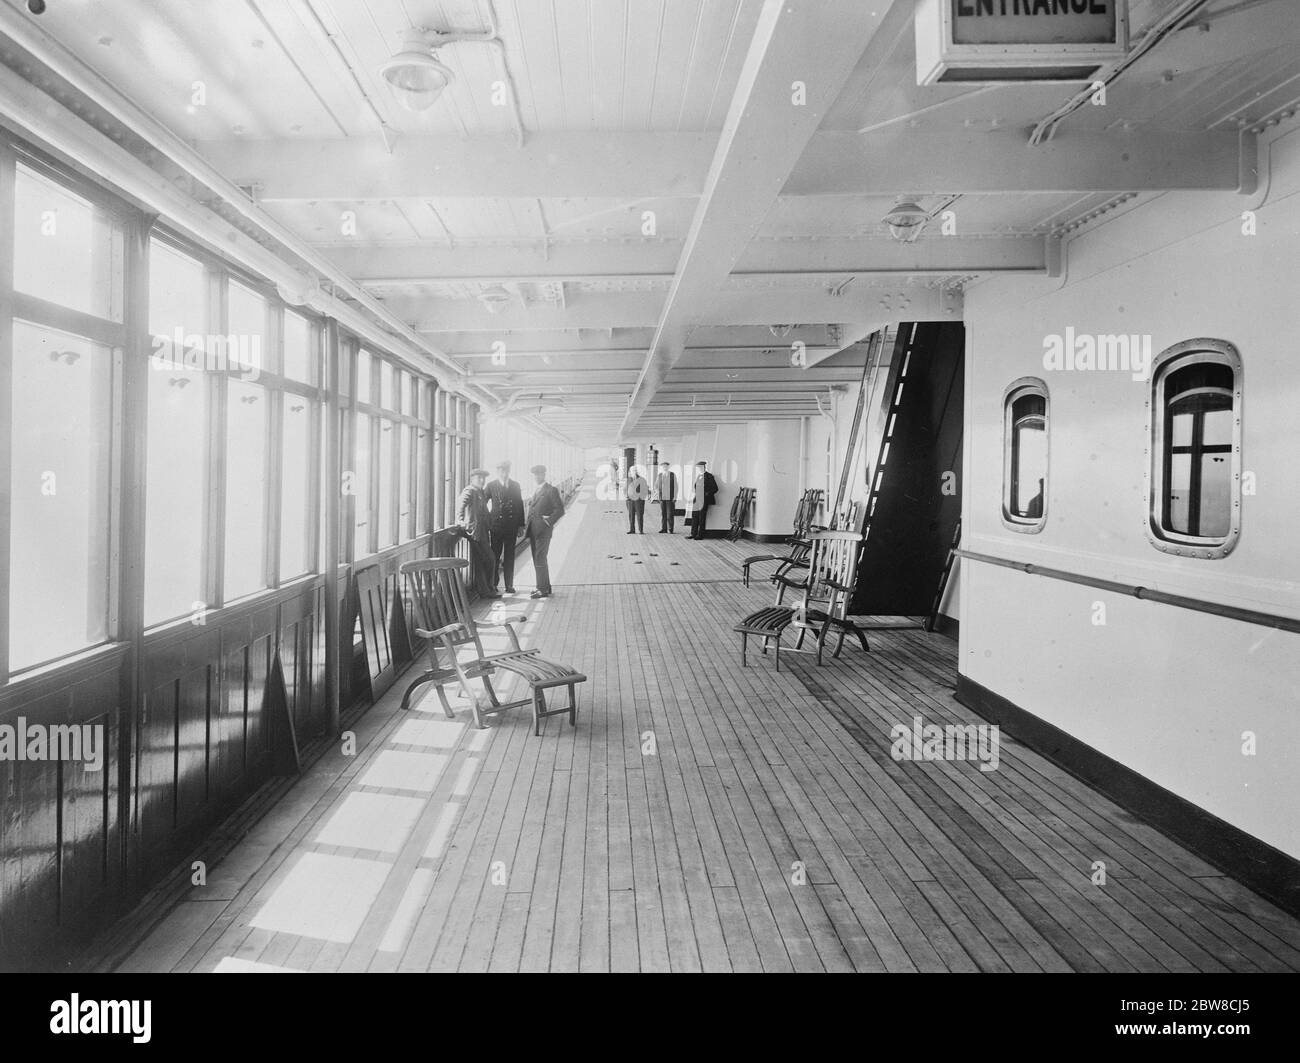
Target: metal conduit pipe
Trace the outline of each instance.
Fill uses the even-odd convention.
[[[390,345],[399,338],[408,349],[395,351],[417,364],[428,359],[456,376],[458,388],[472,399],[494,406],[498,399],[487,388],[467,382],[464,368],[425,341],[370,294],[244,195],[238,186],[214,169],[200,154],[81,61],[39,25],[8,5],[0,5],[0,31],[53,72],[144,140],[197,181],[211,189],[221,200],[264,234],[288,250],[376,320],[360,326],[357,313],[336,297],[326,296],[317,285],[267,250],[266,254],[281,264],[275,269],[258,268],[292,295],[300,295],[312,310],[335,317],[364,338]],[[212,234],[223,224],[215,213],[205,225],[193,212],[184,211],[174,220],[181,221],[192,234],[224,248],[230,242],[228,231],[219,243]],[[111,170],[103,170],[100,158],[72,155],[118,184],[124,168],[120,159]],[[30,127],[47,107],[43,103],[34,110],[14,112],[14,119]],[[119,147],[121,152],[168,186],[164,178]],[[65,110],[64,122],[81,121]],[[284,277],[284,270],[292,271],[292,278]],[[115,147],[106,137],[103,143]]]
[[[1030,133],[1030,144],[1039,145],[1051,140],[1063,120],[1086,104],[1093,94],[1096,80],[1109,86],[1140,59],[1188,22],[1210,0],[1182,0],[1178,5],[1158,18],[1147,30],[1146,35],[1130,51],[1126,56],[1055,111],[1040,121]]]

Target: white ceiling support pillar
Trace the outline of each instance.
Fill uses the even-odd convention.
[[[846,0],[766,0],[756,30],[654,339],[622,425],[621,434],[629,434],[682,353],[691,328],[702,318],[778,197],[830,106],[836,101],[891,4]]]

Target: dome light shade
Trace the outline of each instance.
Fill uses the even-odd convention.
[[[431,107],[453,79],[453,71],[431,55],[431,48],[418,39],[407,41],[404,48],[380,67],[380,72],[398,102],[405,108],[413,112],[421,112]]]
[[[888,226],[892,237],[901,242],[913,242],[918,238],[929,219],[929,214],[913,202],[909,201],[896,206],[882,219]]]
[[[502,286],[498,284],[488,287],[479,293],[478,298],[490,313],[495,314],[499,312],[511,301],[511,294]]]

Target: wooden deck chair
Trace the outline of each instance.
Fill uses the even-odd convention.
[[[801,650],[809,632],[816,632],[816,657],[820,666],[825,642],[833,630],[838,637],[833,657],[839,658],[846,634],[855,635],[865,653],[869,648],[863,631],[847,615],[854,592],[857,568],[865,538],[859,530],[816,532],[811,537],[812,551],[809,557],[806,574],[799,578],[784,574],[772,578],[779,588],[776,603],[746,616],[733,630],[742,635],[742,667],[746,664],[748,638],[753,635],[762,639],[762,651],[765,655],[769,644],[774,644],[776,668],[779,672],[782,633],[789,627],[795,627],[800,633],[793,652],[812,652]],[[783,601],[787,590],[797,591],[801,600],[792,605]]]
[[[741,487],[733,501],[730,516],[730,528],[728,537],[732,542],[741,538],[753,501],[755,493],[755,488]]]
[[[863,630],[850,619],[848,612],[856,587],[857,570],[865,539],[860,531],[850,529],[816,533],[807,576],[803,589],[802,600],[795,610],[791,625],[800,632],[795,651],[800,650],[805,638],[810,632],[816,632],[816,663],[821,664],[824,645],[831,630],[837,634],[837,642],[833,657],[839,658],[846,635],[851,634],[858,640],[864,652],[870,651]]]
[[[484,727],[483,718],[531,703],[535,735],[540,733],[541,719],[568,713],[571,725],[576,727],[576,683],[585,682],[587,677],[568,666],[542,658],[537,650],[522,650],[513,625],[526,622],[527,616],[516,615],[488,621],[475,619],[469,609],[468,594],[462,578],[469,562],[459,557],[406,562],[399,567],[412,601],[416,623],[415,635],[427,644],[430,668],[408,686],[400,708],[408,708],[414,690],[425,683],[433,683],[447,718],[455,718],[443,687],[456,682],[472,704],[475,726]],[[497,668],[523,677],[530,686],[530,697],[503,703],[497,697],[491,679]],[[505,628],[513,648],[501,654],[485,655],[478,628]],[[569,704],[563,708],[547,710],[544,690],[563,686],[568,688]],[[468,685],[471,678],[481,681],[491,705],[483,706]],[[462,662],[458,655],[464,646],[472,646],[473,657]],[[441,645],[447,662],[440,665],[437,649]]]
[[[751,566],[762,562],[773,561],[779,563],[771,579],[778,575],[784,575],[792,568],[803,567],[811,550],[811,544],[808,537],[816,528],[815,522],[822,506],[824,491],[818,488],[810,488],[803,493],[796,509],[792,536],[786,541],[790,549],[784,554],[769,553],[747,557],[741,563],[744,586],[749,587]]]

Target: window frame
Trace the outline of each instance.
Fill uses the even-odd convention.
[[[323,362],[323,318],[306,308],[283,301],[274,285],[224,260],[160,221],[149,230],[148,237],[203,265],[208,291],[208,328],[214,334],[229,335],[229,288],[234,282],[265,301],[262,360],[255,383],[263,389],[268,404],[263,499],[262,556],[264,587],[236,597],[227,597],[225,575],[228,413],[228,382],[241,377],[241,367],[230,363],[225,372],[208,374],[209,427],[205,440],[205,512],[203,518],[202,564],[203,580],[199,595],[210,612],[251,602],[320,574],[321,521],[326,501],[309,486],[311,499],[307,525],[306,556],[311,564],[308,571],[286,577],[282,575],[281,539],[283,495],[280,489],[284,456],[282,403],[286,393],[305,399],[312,418],[311,439],[317,438],[328,399]],[[291,311],[307,322],[311,360],[310,384],[283,375],[284,315]],[[145,623],[146,636],[188,620],[188,614]],[[316,476],[324,457],[313,447],[309,453],[309,475]],[[149,322],[143,324],[148,339]]]
[[[346,360],[341,376],[354,378],[346,394],[340,395],[339,404],[345,415],[344,459],[340,467],[357,473],[356,417],[361,414],[369,418],[366,495],[371,516],[365,527],[365,542],[357,536],[353,505],[343,505],[348,559],[354,563],[410,547],[433,529],[420,526],[413,512],[414,535],[406,537],[401,515],[402,487],[401,464],[401,439],[406,432],[414,435],[406,488],[414,508],[418,498],[419,481],[418,434],[437,430],[431,404],[427,411],[419,404],[420,389],[431,389],[434,396],[443,392],[434,379],[400,359],[350,333],[340,339],[340,356]],[[381,441],[386,426],[391,435],[391,451],[387,477],[392,490],[387,509],[394,542],[379,544],[381,484]],[[408,377],[416,399],[412,413],[407,413],[401,401],[400,382]],[[368,399],[360,402],[355,395],[361,390],[356,381],[364,361],[368,370]],[[382,404],[382,378],[384,365],[389,369],[393,403],[389,407]]]
[[[104,318],[16,290],[15,279],[16,236],[10,224],[0,225],[0,408],[8,419],[13,399],[13,324],[18,321],[66,332],[108,349],[110,364],[108,425],[111,436],[107,460],[110,480],[104,486],[107,500],[105,637],[96,642],[11,671],[9,638],[12,609],[11,554],[12,502],[8,488],[0,493],[0,632],[0,684],[12,685],[121,643],[128,637],[122,554],[126,531],[124,471],[128,361],[134,350],[130,319],[130,294],[137,281],[131,248],[138,232],[147,225],[143,216],[105,189],[21,143],[0,134],[0,213],[15,211],[19,164],[56,184],[110,216],[120,225],[123,236],[120,321]],[[13,450],[9,431],[0,432],[0,476],[12,476]]]
[[[1149,541],[1158,551],[1184,557],[1209,560],[1222,559],[1232,552],[1240,536],[1242,501],[1241,491],[1244,381],[1242,360],[1238,348],[1229,341],[1207,337],[1198,337],[1175,344],[1160,352],[1152,361],[1149,380],[1146,433],[1149,449],[1149,459],[1146,474],[1146,533]],[[1229,485],[1230,497],[1229,531],[1223,536],[1191,536],[1165,527],[1166,495],[1168,456],[1166,444],[1167,399],[1165,390],[1170,376],[1185,367],[1198,364],[1225,365],[1233,374],[1232,403],[1232,437]]]
[[[108,474],[103,486],[108,498],[106,639],[10,672],[8,639],[0,640],[0,688],[67,667],[70,663],[187,628],[193,621],[193,611],[144,619],[148,483],[142,477],[147,466],[149,358],[153,352],[150,304],[151,247],[164,247],[197,263],[202,270],[203,332],[229,334],[230,284],[237,283],[265,301],[265,334],[255,382],[267,403],[261,544],[265,587],[228,599],[225,584],[228,411],[229,383],[249,369],[229,361],[224,372],[204,372],[202,400],[209,416],[196,441],[202,448],[203,510],[197,523],[195,599],[203,599],[210,623],[319,578],[332,559],[323,559],[324,519],[333,509],[325,485],[326,455],[314,442],[331,440],[328,418],[341,411],[345,468],[353,444],[349,412],[357,412],[355,371],[345,360],[365,342],[338,327],[339,380],[332,395],[326,343],[329,319],[312,308],[286,302],[277,286],[169,223],[123,199],[119,193],[15,138],[0,134],[0,209],[14,210],[20,164],[109,215],[121,231],[111,318],[102,318],[15,290],[15,234],[11,224],[0,228],[0,403],[12,403],[13,319],[68,332],[111,351]],[[435,403],[444,390],[430,370],[366,342],[373,360],[368,414],[392,423],[395,432],[390,475],[394,551],[409,550],[436,528]],[[287,407],[305,401],[310,415],[305,556],[308,570],[285,577],[282,540],[287,515],[283,490]],[[286,315],[290,312],[307,323],[311,365],[305,381],[285,375]],[[6,491],[0,499],[0,629],[15,611],[9,569],[11,502]],[[9,476],[13,455],[7,433],[0,433],[0,471]],[[384,407],[380,388],[382,364],[390,375],[390,403]],[[340,540],[342,565],[357,558],[347,535]],[[401,438],[410,436],[409,466],[403,478]],[[402,382],[411,388],[412,406],[402,403]],[[403,493],[415,511],[402,520]],[[429,433],[424,460],[420,455],[420,433]],[[372,489],[377,496],[379,477],[371,475]],[[460,434],[469,437],[468,426],[456,424]]]
[[[1002,401],[1003,439],[1003,465],[1000,513],[1003,526],[1012,531],[1023,534],[1040,534],[1046,525],[1049,509],[1049,490],[1051,482],[1051,402],[1049,390],[1045,381],[1038,377],[1026,376],[1013,381],[1003,392]],[[1012,413],[1015,402],[1026,395],[1036,395],[1044,400],[1044,441],[1045,451],[1044,462],[1045,470],[1042,512],[1037,518],[1023,518],[1012,514],[1010,505],[1013,485],[1013,475],[1018,457],[1015,451],[1015,437]]]

